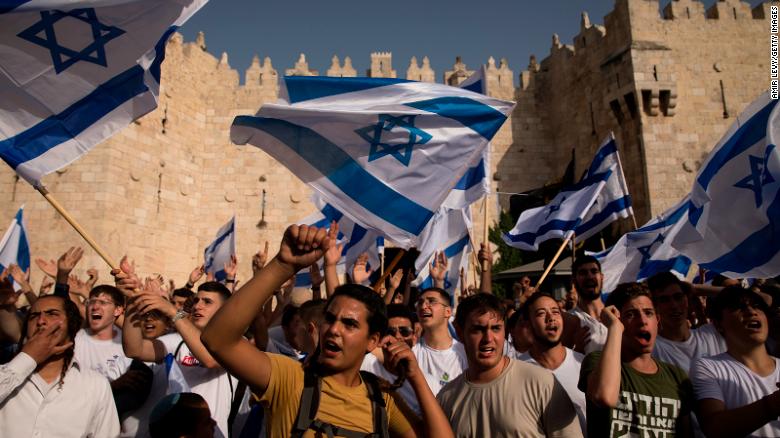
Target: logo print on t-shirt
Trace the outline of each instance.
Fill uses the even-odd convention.
[[[188,355],[182,358],[181,364],[185,366],[199,366],[200,364],[198,360],[193,356]]]

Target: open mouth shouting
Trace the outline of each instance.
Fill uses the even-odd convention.
[[[642,346],[649,346],[651,342],[652,338],[652,334],[649,331],[645,330],[641,330],[637,333],[636,338]]]
[[[497,352],[495,346],[488,344],[484,345],[479,346],[478,353],[478,358],[483,359],[485,359],[490,358],[495,356]]]
[[[763,325],[760,319],[749,319],[744,322],[744,326],[751,332],[760,332],[762,329]]]
[[[334,357],[342,352],[342,347],[332,340],[323,340],[321,347],[321,352],[323,356],[328,357]]]

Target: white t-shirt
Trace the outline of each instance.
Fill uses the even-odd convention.
[[[145,363],[153,370],[153,381],[150,393],[143,405],[131,413],[122,421],[120,437],[125,438],[137,437],[138,438],[146,438],[150,436],[149,431],[149,417],[156,404],[166,395],[167,385],[167,377],[166,368],[164,363],[158,364],[151,362]]]
[[[576,316],[580,319],[580,326],[589,328],[590,337],[588,343],[584,349],[586,355],[594,351],[602,351],[606,342],[608,331],[606,327],[599,321],[577,307],[573,308],[569,313]]]
[[[111,340],[99,340],[92,337],[87,333],[86,329],[79,330],[74,341],[74,356],[80,365],[98,373],[113,381],[125,373],[133,360],[125,356],[122,344],[122,330],[114,326],[113,330],[114,336]]]
[[[268,331],[268,343],[267,352],[271,352],[278,353],[297,360],[303,359],[306,356],[291,346],[284,337],[283,327],[281,325],[272,327]],[[275,351],[271,350],[275,347]]]
[[[386,370],[383,365],[374,354],[368,352],[365,356],[360,369],[364,371],[370,372],[377,376],[382,378],[390,383],[394,383],[397,378],[397,376]],[[421,413],[417,398],[407,379],[402,386],[398,390],[398,392],[410,408],[419,416]]]
[[[712,357],[702,357],[696,360],[692,367],[690,377],[693,384],[696,400],[709,399],[721,400],[724,404],[727,410],[738,408],[755,402],[777,391],[777,382],[780,382],[780,359],[772,357],[775,362],[775,367],[772,373],[764,377],[758,375],[727,353],[723,353]],[[749,437],[775,437],[780,436],[780,420],[776,419],[751,433]]]
[[[426,345],[422,337],[419,342],[412,348],[414,354],[429,386],[435,397],[442,387],[460,375],[468,366],[465,351],[463,345],[455,339],[452,339],[452,345],[448,348],[444,350],[436,350]]]
[[[661,336],[657,336],[655,345],[652,356],[662,361],[673,364],[690,373],[691,367],[694,361],[700,357],[714,356],[722,353],[726,351],[726,346],[725,341],[712,324],[707,324],[691,330],[691,336],[685,341],[679,342],[666,339]]]
[[[182,343],[178,353],[175,358],[185,380],[191,391],[202,396],[209,406],[212,418],[217,422],[215,437],[228,437],[228,426],[227,421],[229,416],[233,392],[237,385],[236,381],[232,381],[226,371],[221,368],[210,369],[201,366],[186,344]],[[174,354],[182,340],[181,334],[173,333],[156,338],[165,345],[166,353]]]
[[[551,371],[569,396],[574,405],[579,421],[581,429],[585,434],[587,430],[586,415],[586,399],[585,395],[578,387],[581,366],[584,356],[579,353],[564,347],[566,355],[562,363],[555,369]],[[517,359],[540,366],[541,366],[529,353],[523,353]]]

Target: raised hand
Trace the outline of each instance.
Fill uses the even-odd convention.
[[[0,274],[0,307],[7,307],[14,306],[19,298],[20,294],[15,291],[11,282],[11,278],[7,269]]]
[[[394,374],[399,375],[402,368],[408,378],[413,378],[420,370],[414,354],[409,346],[404,341],[398,341],[395,337],[389,336],[385,336],[380,342],[384,357],[384,365],[387,370]]]
[[[120,262],[120,268],[111,271],[111,275],[114,276],[116,286],[125,296],[130,297],[136,296],[136,291],[141,289],[141,283],[135,273],[135,263],[128,260],[127,256],[124,256]]]
[[[238,266],[237,261],[236,255],[232,254],[229,261],[224,264],[224,269],[226,273],[226,278],[231,280],[235,280],[236,275]]]
[[[400,285],[403,278],[404,273],[403,269],[397,269],[389,278],[389,287],[390,285],[389,291],[393,291],[397,290]]]
[[[430,266],[430,275],[436,287],[443,288],[447,271],[448,265],[448,261],[443,251],[436,253],[433,261]]]
[[[36,258],[35,261],[36,264],[43,273],[52,278],[56,278],[57,274],[57,263],[53,260],[46,261],[46,260],[40,258]]]
[[[91,290],[97,282],[99,276],[98,272],[96,268],[92,267],[86,271],[88,278],[86,281],[87,287]]]
[[[309,266],[321,258],[331,245],[329,238],[325,229],[304,225],[291,225],[285,231],[277,258],[280,263],[287,265],[291,268],[293,273],[297,272],[304,268]]]
[[[325,252],[324,259],[325,266],[334,266],[338,264],[341,259],[343,250],[344,244],[337,244],[339,228],[337,221],[332,221],[328,233],[328,238],[330,239],[331,245],[329,249]]]
[[[87,283],[80,280],[77,276],[73,275],[69,275],[67,284],[69,285],[69,292],[75,294],[79,295],[85,298],[88,298],[90,289],[87,287]]]
[[[21,351],[29,355],[37,364],[41,364],[51,357],[63,353],[73,345],[72,341],[65,342],[66,336],[66,329],[61,322],[57,322],[39,329],[28,338]]]
[[[490,250],[487,244],[483,242],[484,243],[480,243],[480,249],[478,252],[478,259],[483,266],[485,261],[488,262],[488,266],[492,266],[493,258],[492,252]]]
[[[15,264],[11,264],[8,268],[8,272],[11,277],[20,286],[23,291],[28,292],[32,292],[32,288],[29,282],[29,268],[27,272],[22,270],[19,266]]]
[[[57,279],[59,284],[66,284],[69,276],[71,272],[82,257],[83,255],[83,249],[79,247],[72,247],[60,256],[57,262]]]
[[[614,305],[604,307],[600,315],[601,322],[606,326],[608,330],[614,328],[623,328],[623,324],[620,320],[620,313]]]
[[[54,280],[53,278],[48,276],[49,275],[45,275],[42,279],[41,283],[39,287],[39,295],[43,295],[48,293],[50,288],[54,285]]]
[[[253,273],[257,272],[264,267],[268,260],[269,246],[268,241],[265,241],[264,248],[262,251],[258,251],[252,258],[252,267]]]
[[[322,274],[318,265],[316,264],[311,264],[309,271],[313,289],[318,289],[324,281],[324,278]]]
[[[373,270],[368,267],[368,253],[361,253],[358,257],[352,269],[352,282],[358,284],[362,284],[369,279],[369,278]]]
[[[133,303],[139,315],[143,315],[154,310],[158,311],[169,318],[173,318],[177,311],[174,305],[166,298],[156,293],[152,293],[146,291],[136,296]]]
[[[200,280],[204,274],[204,265],[201,265],[197,267],[190,273],[187,284],[190,288],[194,286],[196,282]]]

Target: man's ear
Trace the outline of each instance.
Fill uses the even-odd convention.
[[[114,317],[117,318],[123,314],[124,314],[125,308],[122,306],[117,306],[114,311],[113,314]]]
[[[312,321],[308,323],[307,323],[305,327],[305,331],[309,334],[313,334],[317,333],[318,329],[317,324],[316,324]]]
[[[366,353],[368,353],[372,351],[378,347],[381,339],[380,333],[378,332],[374,332],[376,333],[371,333],[369,336],[369,340],[368,344],[366,348]]]

